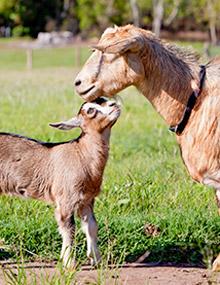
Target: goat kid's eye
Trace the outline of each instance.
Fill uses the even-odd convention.
[[[91,114],[94,113],[95,109],[94,108],[90,108],[87,110],[87,114]]]

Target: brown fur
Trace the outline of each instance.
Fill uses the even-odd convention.
[[[0,135],[0,193],[43,200],[56,206],[55,214],[59,227],[60,232],[63,238],[63,243],[61,256],[64,260],[64,265],[70,265],[70,256],[74,230],[74,212],[80,216],[84,225],[87,236],[92,240],[93,244],[88,252],[88,256],[93,262],[97,262],[100,258],[96,243],[97,227],[93,212],[93,206],[95,197],[99,194],[104,170],[108,158],[110,130],[114,122],[110,121],[110,116],[99,112],[94,115],[87,114],[82,107],[76,119],[80,121],[80,126],[83,131],[79,138],[66,143],[44,143],[31,139],[17,135],[2,133]],[[66,122],[52,125],[62,129]],[[115,104],[110,108],[113,110],[118,108]],[[109,103],[107,100],[102,106]]]
[[[194,90],[198,89],[199,83],[199,68],[198,56],[191,52],[178,48],[174,45],[168,44],[158,39],[151,32],[129,25],[123,27],[109,28],[103,34],[94,52],[76,78],[81,84],[76,87],[77,92],[87,101],[96,98],[103,93],[107,96],[111,97],[123,89],[131,85],[136,86],[145,97],[150,101],[157,111],[164,119],[168,125],[176,125],[180,120],[189,97]],[[186,126],[181,136],[177,136],[177,140],[180,146],[183,160],[192,178],[197,181],[213,187],[216,189],[218,204],[220,196],[220,154],[220,58],[216,58],[206,66],[206,77],[202,92]],[[101,54],[103,58],[100,68],[100,72],[97,76],[93,76],[96,63]],[[82,91],[87,89],[92,83],[94,87],[90,92],[82,94]]]
[[[181,118],[188,99],[192,91],[192,85],[198,86],[199,63],[197,55],[161,41],[150,32],[128,25],[128,26],[116,28],[111,28],[104,33],[96,47],[98,49],[104,51],[104,58],[102,62],[101,71],[97,79],[93,78],[93,82],[100,81],[100,88],[94,95],[91,91],[89,96],[81,96],[87,100],[99,95],[100,92],[104,92],[107,96],[111,96],[130,85],[134,85],[146,96],[169,125],[174,125],[178,123]],[[185,129],[183,135],[177,138],[182,150],[184,160],[193,178],[198,181],[202,182],[202,177],[206,170],[215,171],[218,166],[219,157],[220,153],[218,120],[220,109],[216,107],[220,99],[219,93],[220,79],[219,59],[216,59],[207,65],[207,74],[205,84],[203,91]],[[92,65],[96,64],[93,54],[77,77],[77,78],[88,83],[94,69]],[[135,52],[132,51],[133,46],[126,51],[126,43],[133,37],[139,45],[139,51],[136,44]],[[215,147],[209,148],[210,140]],[[124,47],[120,53],[120,45]],[[80,86],[76,89],[80,94]],[[96,56],[101,56],[98,50]],[[189,153],[194,153],[192,157]]]

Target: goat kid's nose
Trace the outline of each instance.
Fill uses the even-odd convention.
[[[116,106],[116,103],[114,102],[109,102],[109,106],[111,107]]]
[[[81,80],[76,80],[75,82],[75,86],[79,86],[81,84]]]

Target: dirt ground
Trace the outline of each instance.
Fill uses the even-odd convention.
[[[83,266],[81,270],[76,275],[77,284],[80,285],[97,284],[116,285],[220,285],[220,273],[215,273],[210,270],[202,268],[189,267],[159,266],[153,266],[152,264],[130,263],[131,264],[126,264],[119,268],[110,267],[106,270],[93,270],[88,266]],[[50,278],[57,273],[59,277],[59,273],[53,263],[48,264],[44,263],[29,263],[25,265],[27,275],[35,274],[38,276],[42,276],[42,274]],[[1,263],[1,267],[5,270],[11,269],[16,273],[16,264],[10,263],[5,264]],[[6,284],[4,277],[3,271],[1,268],[0,275],[0,285]]]

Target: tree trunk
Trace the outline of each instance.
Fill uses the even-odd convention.
[[[211,42],[214,45],[218,44],[217,43],[216,25],[217,17],[213,1],[210,0],[207,2],[208,6],[208,12],[209,26]]]
[[[153,0],[153,31],[158,38],[160,35],[161,26],[162,22],[164,9],[163,4],[163,0]]]
[[[167,26],[168,26],[173,22],[176,17],[177,16],[180,3],[180,0],[175,0],[173,1],[173,5],[172,9],[173,8],[170,14],[167,18],[167,19],[164,20],[164,24]]]
[[[138,8],[137,1],[135,0],[130,0],[130,4],[132,12],[133,20],[133,24],[138,27],[139,27],[140,23],[139,9]]]
[[[216,30],[215,23],[211,21],[210,20],[209,27],[210,31],[211,43],[214,45],[218,44],[217,43],[217,39]]]

